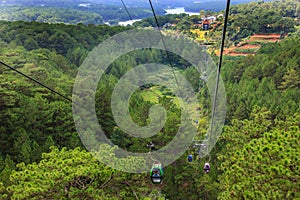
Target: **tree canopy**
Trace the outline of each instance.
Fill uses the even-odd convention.
[[[253,55],[245,57],[224,57],[221,75],[225,85],[227,102],[226,109],[227,113],[226,122],[223,132],[210,155],[211,172],[207,175],[203,170],[203,165],[209,158],[199,160],[192,145],[178,160],[164,168],[163,185],[153,186],[148,174],[130,174],[116,170],[103,164],[107,157],[99,155],[104,151],[114,159],[119,158],[116,152],[118,148],[133,152],[149,153],[149,142],[155,143],[153,150],[160,149],[171,141],[176,133],[181,122],[182,111],[178,105],[179,100],[168,88],[152,84],[144,85],[132,93],[128,110],[133,121],[140,126],[146,126],[149,122],[149,109],[157,103],[166,108],[168,121],[158,134],[150,138],[138,138],[132,137],[116,126],[111,109],[111,98],[114,88],[122,76],[135,67],[145,63],[161,63],[169,66],[168,55],[165,51],[154,49],[143,49],[139,51],[133,51],[114,60],[98,83],[95,100],[96,113],[103,130],[114,145],[99,145],[98,161],[91,153],[86,151],[78,136],[74,122],[71,103],[51,93],[43,87],[2,66],[0,70],[0,199],[161,199],[300,199],[300,180],[299,162],[300,152],[300,123],[300,39],[297,31],[299,2],[290,1],[258,2],[231,7],[232,19],[228,34],[230,38],[239,37],[246,37],[253,31],[271,32],[286,31],[290,32],[283,40],[273,43],[266,43]],[[90,51],[107,38],[116,34],[134,28],[115,26],[84,24],[71,25],[34,22],[10,22],[0,21],[0,60],[30,76],[65,96],[71,99],[73,85],[78,68],[84,61]],[[185,60],[169,52],[174,69],[188,79],[200,102],[192,109],[200,114],[197,130],[199,139],[204,137],[209,126],[210,108],[212,103],[204,81],[199,80],[200,74]],[[197,17],[189,17],[185,15],[172,15],[159,18],[160,23],[174,22],[183,29],[198,21]],[[147,162],[143,159],[129,157],[120,159],[115,163],[126,168],[136,167],[135,163],[143,165]],[[183,51],[184,56],[195,51],[189,45]],[[141,26],[151,26],[154,22],[148,19],[141,22]],[[187,157],[191,153],[194,157],[194,162],[187,162]],[[179,38],[180,32],[167,32]],[[256,15],[262,16],[257,23]],[[213,30],[218,32],[222,25]],[[219,59],[212,54],[213,59]]]

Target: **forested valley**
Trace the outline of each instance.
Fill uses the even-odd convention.
[[[0,20],[11,21],[32,21],[50,23],[60,23],[73,24],[82,23],[87,25],[92,24],[98,25],[99,24],[109,23],[112,25],[117,25],[119,21],[125,21],[129,20],[128,15],[125,10],[122,6],[112,5],[94,4],[91,6],[78,6],[78,4],[70,3],[64,3],[61,5],[56,5],[51,2],[49,6],[33,5],[31,7],[29,3],[25,3],[21,5],[15,4],[17,5],[0,5]],[[135,8],[127,8],[130,12],[133,19],[137,19],[151,17],[152,15],[151,11],[147,8]],[[166,12],[160,8],[156,10],[158,14],[162,15]]]
[[[207,175],[203,170],[205,159],[188,162],[186,157],[194,151],[192,147],[174,163],[164,168],[164,177],[162,185],[153,185],[149,177],[149,173],[133,174],[118,171],[105,165],[86,150],[79,137],[74,122],[72,110],[72,103],[64,99],[0,64],[0,199],[123,199],[225,199],[300,199],[300,62],[299,1],[275,1],[277,10],[273,12],[268,9],[272,3],[253,3],[231,7],[231,19],[227,41],[228,45],[236,39],[240,40],[254,33],[283,28],[287,36],[279,42],[263,44],[256,54],[243,57],[224,56],[221,74],[225,85],[227,102],[226,107],[226,122],[219,140],[210,154],[211,172]],[[15,22],[0,21],[0,61],[7,64],[67,97],[71,100],[74,81],[79,68],[93,48],[109,37],[134,28],[128,27],[86,24],[82,23],[74,25],[19,21]],[[166,108],[168,119],[163,129],[155,136],[143,139],[131,137],[116,127],[111,110],[111,94],[119,79],[132,68],[144,63],[161,63],[168,64],[167,54],[163,51],[154,49],[145,49],[141,51],[134,51],[116,59],[99,82],[96,94],[96,110],[99,122],[108,138],[117,146],[99,145],[101,151],[109,152],[113,158],[118,156],[114,153],[117,148],[125,149],[132,152],[149,152],[148,144],[153,141],[156,150],[170,142],[176,133],[180,122],[181,110],[177,104],[173,94],[165,88],[150,85],[133,93],[130,103],[130,114],[136,123],[143,126],[148,122],[149,108],[158,103]],[[199,81],[200,74],[186,61],[172,56],[175,68],[189,80],[198,97],[200,117],[198,131],[199,135],[204,135],[207,130],[211,111],[211,100],[204,82]],[[195,18],[182,15],[176,31],[182,31]],[[262,8],[254,14],[267,14],[263,17],[267,22],[256,23],[253,13],[249,11],[253,7]],[[280,15],[282,19],[284,27],[277,20]],[[218,56],[212,53],[212,58],[217,62]],[[124,166],[132,161],[124,159]],[[288,3],[296,7],[284,7]],[[142,23],[151,24],[149,19]],[[173,17],[167,16],[172,20],[179,20]],[[214,34],[218,38],[218,28]],[[265,24],[275,25],[270,27]]]

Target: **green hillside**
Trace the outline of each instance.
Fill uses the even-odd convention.
[[[98,84],[95,100],[95,105],[98,121],[106,135],[115,146],[103,144],[99,145],[100,152],[108,153],[110,158],[100,155],[98,160],[86,150],[78,135],[73,117],[72,103],[50,92],[46,89],[0,64],[0,200],[55,199],[139,199],[147,200],[180,199],[218,199],[222,200],[237,199],[300,199],[300,103],[300,36],[297,31],[298,20],[289,28],[288,35],[279,42],[263,44],[256,54],[245,57],[225,57],[221,73],[225,85],[227,102],[226,107],[226,123],[218,142],[210,153],[211,170],[209,175],[202,170],[207,158],[188,162],[186,156],[197,153],[192,146],[177,160],[169,166],[164,167],[164,176],[162,185],[153,185],[148,173],[132,174],[118,171],[101,163],[106,159],[115,159],[120,156],[117,150],[122,149],[132,152],[148,153],[150,141],[156,145],[152,150],[157,150],[170,143],[176,134],[181,122],[182,111],[178,105],[180,100],[167,88],[151,84],[139,88],[132,94],[129,104],[129,112],[133,121],[140,126],[146,126],[150,123],[149,111],[152,106],[159,103],[166,109],[167,120],[164,126],[155,136],[148,138],[136,138],[127,134],[117,126],[112,114],[111,101],[112,92],[122,76],[133,68],[145,63],[155,63],[170,64],[165,51],[154,49],[144,49],[130,52],[117,58],[104,73]],[[5,63],[39,81],[68,98],[72,99],[73,86],[79,67],[83,63],[89,52],[104,40],[116,34],[134,28],[126,27],[88,24],[83,23],[74,25],[19,21],[15,22],[0,21],[0,61]],[[196,92],[199,104],[193,109],[202,117],[197,124],[197,137],[203,137],[207,130],[211,111],[211,100],[204,82],[199,80],[200,75],[186,60],[171,54],[172,63],[175,70],[187,78]],[[117,164],[126,168],[134,169],[138,167],[135,163],[145,164],[146,160],[142,158],[122,157]],[[168,19],[177,20],[181,28],[194,18],[183,16],[168,16]],[[241,11],[241,6],[232,7],[232,21],[236,24]],[[232,25],[227,36],[235,36],[236,25]],[[282,8],[284,17],[289,18],[284,13],[296,13]],[[188,46],[183,51],[193,51],[192,47]],[[252,3],[243,6],[251,8]],[[212,55],[213,59],[218,59],[217,55]]]
[[[11,21],[27,21],[31,22],[32,21],[50,23],[57,23],[76,24],[80,23],[85,24],[104,24],[103,19],[101,15],[95,13],[84,11],[77,10],[73,9],[49,8],[39,7],[30,7],[13,6],[9,7],[0,7],[0,20]]]
[[[11,21],[32,21],[48,23],[57,23],[76,24],[80,23],[87,24],[104,24],[104,21],[116,25],[120,21],[126,21],[130,20],[129,16],[125,10],[122,6],[96,4],[91,7],[86,7],[70,4],[65,3],[59,6],[55,6],[51,4],[51,6],[37,6],[17,5],[8,5],[4,6],[0,5],[0,20]],[[137,8],[128,8],[130,14],[133,19],[138,19],[150,17],[152,16],[152,12],[146,8]],[[165,11],[162,9],[157,9],[157,14],[164,15]]]

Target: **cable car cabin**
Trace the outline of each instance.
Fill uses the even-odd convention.
[[[161,163],[157,162],[155,162],[152,167],[150,172],[150,176],[153,184],[160,184],[162,183],[163,175],[163,169]]]
[[[193,161],[193,157],[194,156],[190,155],[188,157],[188,162],[192,162]]]
[[[209,173],[210,171],[210,164],[209,163],[205,163],[204,165],[204,169],[205,173]]]

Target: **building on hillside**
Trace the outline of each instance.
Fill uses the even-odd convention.
[[[210,28],[210,23],[208,19],[205,19],[202,23],[203,30],[209,30]]]
[[[200,19],[203,21],[207,19],[207,20],[212,21],[210,22],[216,21],[217,17],[213,16],[207,16],[203,18]]]
[[[223,18],[225,16],[222,14],[220,14],[216,17],[219,18]]]
[[[163,29],[164,28],[172,27],[172,24],[171,23],[167,23],[163,25]]]

